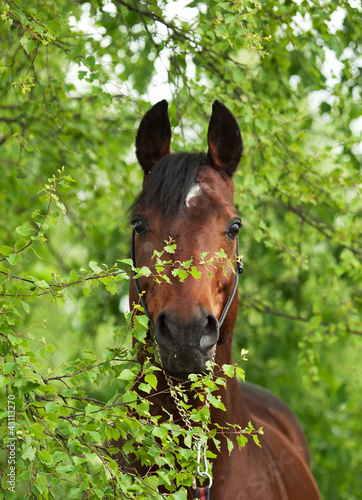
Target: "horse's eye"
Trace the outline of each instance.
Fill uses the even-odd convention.
[[[135,233],[139,236],[140,236],[146,233],[146,227],[145,223],[141,220],[139,219],[135,219],[137,220],[133,221],[133,226]]]
[[[229,237],[233,239],[237,237],[240,229],[242,225],[241,222],[242,221],[234,221],[229,227],[227,233]]]

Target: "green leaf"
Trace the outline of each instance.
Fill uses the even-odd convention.
[[[245,370],[237,366],[235,368],[235,372],[236,376],[244,382],[245,382]]]
[[[102,269],[98,266],[98,263],[94,261],[90,261],[89,263],[89,267],[95,272],[98,273],[102,273]]]
[[[8,374],[13,372],[14,371],[16,367],[16,363],[5,363],[3,370],[4,374]]]
[[[262,447],[260,443],[259,437],[255,434],[253,434],[252,437],[254,442],[258,447]]]
[[[218,258],[223,259],[227,259],[228,256],[227,255],[223,249],[219,249],[221,250],[219,252],[215,252],[215,254]]]
[[[177,246],[176,244],[171,244],[173,245],[166,245],[164,248],[164,249],[167,253],[171,254],[175,253]]]
[[[151,386],[148,384],[143,383],[139,384],[138,388],[139,390],[147,393],[148,394],[150,394],[151,390]]]
[[[148,267],[144,266],[138,270],[138,275],[141,276],[145,276],[147,277],[152,275],[151,271]]]
[[[0,265],[0,270],[1,272],[2,270],[3,274],[8,275],[10,274],[10,270],[1,264]],[[6,279],[5,276],[3,277],[4,281]]]
[[[40,461],[47,463],[52,463],[52,458],[50,454],[47,450],[41,450],[37,452],[37,455]]]
[[[143,314],[141,315],[136,315],[134,319],[134,323],[136,327],[138,327],[137,326],[142,328],[142,330],[148,330],[148,325],[149,321],[147,316]]]
[[[187,261],[182,262],[181,265],[184,269],[189,269],[193,261],[193,258],[192,258]]]
[[[187,277],[188,277],[188,274],[184,269],[180,268],[176,268],[178,269],[174,269],[171,271],[172,275],[179,278],[180,282],[184,282]]]
[[[36,423],[31,426],[31,432],[36,438],[41,440],[46,439],[46,436],[44,432],[45,429],[44,428],[41,424]]]
[[[145,377],[145,382],[149,384],[150,384],[153,389],[157,389],[157,379],[155,375],[153,374],[147,374]]]
[[[13,248],[10,247],[5,245],[1,245],[3,246],[0,246],[0,253],[5,256],[9,256],[13,251]]]
[[[87,67],[91,68],[89,69],[94,69],[95,67],[96,62],[95,61],[95,57],[93,55],[86,57],[83,61]]]
[[[70,272],[70,277],[69,281],[72,282],[70,283],[78,281],[79,277],[78,273],[76,271],[72,270]]]
[[[144,482],[147,487],[154,491],[156,491],[158,487],[159,481],[157,476],[155,475],[150,475],[152,476],[147,476],[144,478]]]
[[[33,447],[29,446],[23,445],[23,450],[21,455],[24,460],[29,460],[30,462],[34,461],[35,457],[35,450]]]
[[[235,373],[235,367],[232,365],[225,364],[221,366],[226,376],[231,377],[233,377]]]
[[[79,70],[78,72],[78,76],[79,80],[83,80],[88,74],[90,72],[86,71]]]
[[[64,204],[62,202],[58,201],[57,200],[56,205],[59,209],[60,207],[61,212],[64,214],[66,214],[66,208]]]
[[[48,283],[44,280],[38,280],[33,284],[38,287],[42,289],[50,289],[50,287]]]
[[[120,373],[117,378],[123,380],[132,380],[136,377],[135,373],[134,373],[130,370],[126,368],[120,372]]]
[[[207,399],[210,403],[210,404],[216,408],[221,409],[224,411],[226,411],[226,409],[220,398],[221,397],[215,397],[213,394],[209,393],[207,395]]]
[[[2,376],[4,375],[0,375],[0,387],[3,387],[10,383],[10,379],[7,377]]]
[[[200,279],[200,278],[202,274],[203,273],[199,272],[195,266],[192,266],[190,271],[188,271],[191,275],[192,277],[196,279]]]
[[[120,433],[117,429],[113,427],[107,426],[105,430],[106,432],[107,438],[110,439],[118,440],[120,437]]]
[[[59,406],[58,403],[53,402],[49,402],[45,405],[45,409],[48,415],[49,414],[57,411]]]
[[[17,264],[21,259],[21,254],[19,253],[13,253],[9,255],[6,260],[10,263],[9,264],[13,266]]]
[[[230,455],[234,448],[234,445],[231,439],[227,438],[226,438],[228,449],[229,455]]]
[[[162,440],[166,439],[169,433],[168,429],[167,429],[164,427],[159,426],[154,428],[153,433],[154,436],[159,438]]]
[[[246,436],[242,434],[240,434],[236,436],[236,438],[239,448],[243,448],[247,443],[248,440]]]
[[[227,27],[223,24],[217,24],[215,28],[215,32],[217,36],[222,37],[226,35],[227,31]]]
[[[28,314],[30,313],[30,308],[29,304],[23,301],[21,301],[22,306],[25,312]]]
[[[133,260],[129,258],[124,258],[126,259],[119,259],[118,262],[120,262],[130,266],[133,267]]]
[[[21,37],[20,42],[27,54],[29,54],[32,50],[36,48],[38,44],[36,40],[30,38],[26,35],[25,35]]]
[[[184,438],[184,443],[185,447],[189,448],[190,449],[191,449],[193,440],[192,436],[189,434],[187,434]]]
[[[168,498],[171,500],[187,500],[187,494],[185,489],[183,489],[171,494]]]
[[[28,236],[30,234],[31,230],[31,228],[24,226],[18,226],[15,230],[17,233],[23,236]]]

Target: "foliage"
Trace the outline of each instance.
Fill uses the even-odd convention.
[[[153,354],[153,347],[145,345],[149,358],[142,366],[137,361],[137,354],[145,343],[149,320],[143,315],[134,317],[132,335],[136,342],[133,348],[127,348],[124,344],[127,332],[115,328],[113,337],[119,341],[117,347],[106,349],[101,359],[94,352],[84,350],[76,359],[62,363],[56,368],[46,367],[47,356],[56,350],[43,336],[40,340],[31,332],[20,333],[19,328],[23,327],[21,311],[30,312],[29,299],[44,296],[58,303],[63,302],[68,289],[75,286],[81,287],[85,296],[89,297],[93,288],[102,283],[111,294],[116,292],[118,282],[129,279],[130,273],[114,265],[110,270],[100,268],[96,261],[89,261],[90,271],[80,270],[82,274],[71,272],[68,281],[55,274],[53,284],[27,275],[23,277],[12,274],[9,269],[1,265],[3,297],[8,299],[2,306],[2,324],[0,352],[4,362],[0,385],[7,388],[7,401],[2,412],[4,423],[3,472],[15,462],[17,470],[12,479],[9,473],[2,474],[4,498],[11,498],[15,491],[20,499],[29,496],[37,498],[79,498],[85,495],[89,498],[162,498],[157,493],[158,486],[165,486],[170,492],[169,499],[186,499],[185,486],[191,486],[197,466],[194,445],[195,435],[203,445],[210,437],[219,448],[218,433],[235,434],[239,446],[246,446],[248,434],[259,445],[257,434],[263,432],[250,425],[243,430],[238,426],[221,429],[206,429],[210,421],[209,405],[224,409],[220,397],[211,394],[225,384],[225,378],[234,376],[235,371],[244,376],[243,370],[233,365],[224,365],[220,371],[216,368],[204,377],[192,376],[191,390],[197,393],[203,406],[191,410],[181,383],[173,388],[194,426],[187,430],[169,420],[164,422],[150,413],[151,399],[146,396],[157,389],[156,367],[148,361]],[[45,234],[49,221],[54,223],[60,214],[53,209],[53,205],[67,212],[56,193],[58,187],[66,188],[73,179],[62,171],[45,185],[44,194],[39,199],[46,208],[44,215],[37,210],[32,215],[34,220],[39,219],[36,230],[26,226],[18,226],[15,231],[23,236],[30,236],[30,240],[17,242],[14,248],[3,246],[0,250],[8,256],[1,259],[14,269],[35,245],[47,242]],[[164,278],[163,272],[169,264],[176,270],[190,267],[190,263],[180,263],[160,259],[164,253],[172,256],[177,246],[168,241],[162,252],[158,252],[154,267],[135,268],[129,259],[120,259],[120,264],[129,265],[136,277],[153,275],[156,280]],[[120,446],[122,456],[134,457],[149,468],[148,474],[140,476],[120,471],[116,458]],[[99,400],[89,395],[91,386],[104,387],[109,379],[117,384],[109,401]],[[16,458],[9,458],[12,445],[17,448]],[[230,453],[233,448],[233,441],[227,437]],[[152,466],[155,462],[160,467],[155,471]],[[15,411],[18,425],[13,425]],[[120,438],[123,445],[116,444]]]
[[[324,498],[358,499],[362,485],[359,472],[362,456],[359,445],[361,401],[360,256],[360,206],[358,197],[362,139],[357,134],[361,113],[361,5],[356,1],[234,1],[188,2],[187,19],[171,15],[172,0],[81,2],[0,2],[0,114],[1,202],[0,241],[2,386],[16,396],[17,426],[17,490],[20,497],[56,498],[60,496],[100,498],[125,491],[130,499],[135,485],[148,497],[162,479],[151,474],[145,479],[128,475],[115,476],[115,463],[104,451],[104,440],[131,433],[130,450],[137,440],[150,444],[144,455],[173,464],[176,459],[186,466],[185,477],[166,475],[171,484],[188,484],[194,459],[187,446],[177,455],[175,450],[180,430],[157,424],[158,437],[164,448],[155,447],[152,435],[157,423],[147,414],[149,402],[132,394],[133,383],[142,375],[152,382],[153,366],[138,367],[126,333],[130,329],[120,310],[120,300],[127,295],[129,268],[124,260],[128,252],[129,230],[126,212],[142,183],[132,150],[137,124],[149,105],[150,95],[168,96],[175,149],[205,150],[206,129],[212,101],[218,97],[236,114],[244,139],[244,158],[235,179],[237,204],[243,217],[244,227],[240,245],[246,271],[241,281],[239,322],[235,334],[235,352],[246,346],[250,352],[247,379],[261,383],[282,396],[299,415],[311,446],[313,471]],[[194,270],[185,263],[174,271],[182,280]],[[205,248],[205,265],[212,274],[212,264]],[[6,417],[6,394],[3,390],[2,417]],[[138,336],[146,327],[139,316]],[[172,498],[183,498],[175,489]],[[4,419],[4,436],[9,431]]]

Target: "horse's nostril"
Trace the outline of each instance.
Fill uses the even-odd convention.
[[[213,314],[209,313],[207,316],[205,325],[202,336],[201,336],[199,348],[200,348],[201,352],[206,353],[213,347],[214,347],[218,340],[219,336],[219,329],[217,320]]]
[[[156,327],[155,332],[157,343],[162,347],[169,347],[172,343],[172,327],[171,322],[169,316],[166,311],[162,311],[159,315],[156,322]]]

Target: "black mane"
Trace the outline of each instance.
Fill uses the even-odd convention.
[[[188,194],[196,179],[201,167],[206,164],[206,156],[202,153],[188,153],[183,152],[170,154],[161,159],[152,169],[148,177],[146,185],[131,207],[132,215],[137,209],[151,207],[166,214],[176,214],[185,203]]]

